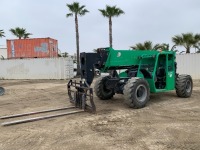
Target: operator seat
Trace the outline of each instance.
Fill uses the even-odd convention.
[[[162,79],[164,78],[162,77],[166,77],[166,73],[165,68],[161,67],[159,67],[156,74],[157,76],[157,78]]]
[[[159,89],[164,89],[166,85],[166,71],[164,67],[159,67],[156,73],[156,77],[157,79],[156,84],[156,88]]]

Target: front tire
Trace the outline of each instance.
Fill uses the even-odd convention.
[[[100,100],[107,100],[112,98],[114,94],[114,91],[106,88],[105,82],[111,77],[107,76],[104,76],[106,77],[99,77],[95,83],[94,87],[94,91],[97,96]]]
[[[193,83],[192,79],[190,75],[178,75],[177,79],[176,80],[176,93],[178,97],[187,98],[191,96],[193,87]]]
[[[141,78],[133,78],[129,79],[124,87],[124,89],[123,91],[125,100],[124,101],[129,107],[134,108],[141,108],[145,107],[146,103],[149,101],[150,91],[149,85],[147,81],[145,79]]]
[[[4,95],[5,91],[6,90],[2,87],[0,87],[0,96]]]

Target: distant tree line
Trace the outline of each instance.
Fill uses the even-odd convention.
[[[164,43],[162,44],[157,44],[153,45],[151,41],[146,41],[143,43],[138,43],[133,46],[131,46],[131,49],[136,50],[159,50],[157,49],[167,50],[178,51],[174,49],[177,47],[175,46],[183,46],[185,48],[185,52],[188,53],[190,53],[191,48],[195,48],[199,54],[200,50],[200,34],[187,33],[183,33],[180,35],[176,35],[173,37],[172,38],[172,42],[175,44],[170,48],[169,44]]]

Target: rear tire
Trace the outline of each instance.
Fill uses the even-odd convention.
[[[134,108],[141,108],[145,107],[146,103],[149,101],[150,91],[149,85],[147,81],[145,79],[141,78],[133,78],[129,79],[124,87],[124,89],[123,91],[125,100],[124,101],[129,107]]]
[[[176,93],[178,97],[187,98],[191,96],[193,87],[193,83],[192,79],[190,75],[178,75],[177,79],[176,80]]]
[[[99,77],[95,83],[94,87],[94,91],[97,96],[100,100],[107,100],[112,98],[114,94],[114,91],[109,89],[106,89],[105,83],[107,79],[108,80],[110,77],[108,76],[104,76],[106,77]]]

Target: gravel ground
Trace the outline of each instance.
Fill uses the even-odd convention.
[[[5,127],[1,126],[0,129],[0,150],[68,150],[72,149],[97,150],[119,150],[123,149],[132,150],[161,150],[165,149],[176,150],[181,150],[185,149],[192,150],[196,150],[200,149],[200,103],[199,99],[200,95],[200,80],[195,80],[192,97],[187,99],[178,98],[173,90],[172,92],[156,94],[152,94],[146,107],[142,109],[132,109],[127,107],[123,102],[123,95],[116,95],[111,100],[101,101],[94,95],[94,99],[97,109],[96,115],[85,112],[68,116],[59,117],[45,120]],[[5,95],[0,97],[0,116],[39,110],[70,106],[68,99],[67,91],[66,87],[67,81],[63,80],[1,80],[0,82],[6,91]],[[1,124],[5,120],[0,120]]]

